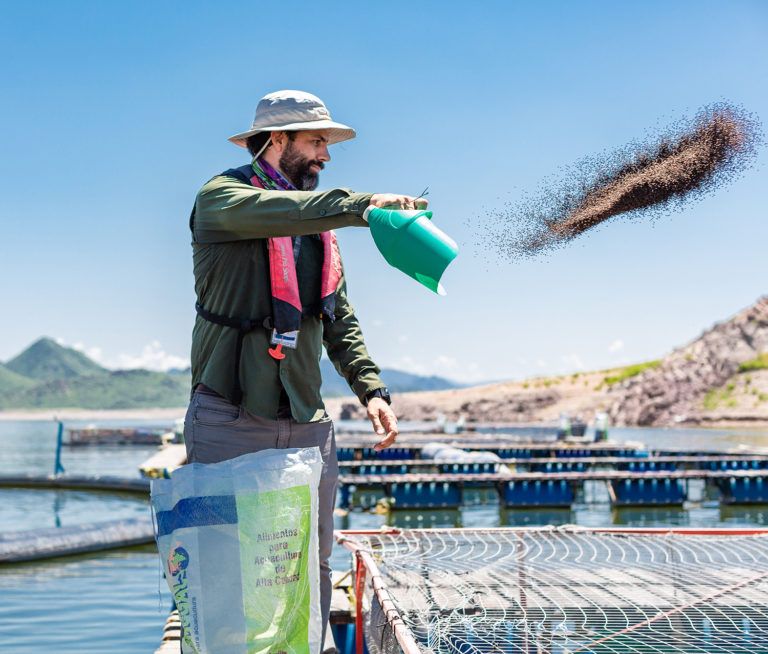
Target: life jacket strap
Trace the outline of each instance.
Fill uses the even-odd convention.
[[[197,301],[195,307],[197,314],[205,320],[213,323],[233,328],[238,330],[236,344],[232,402],[239,406],[242,400],[243,394],[239,376],[243,342],[245,335],[258,328],[262,327],[268,330],[272,330],[272,317],[268,316],[262,319],[255,319],[257,320],[235,318],[214,313],[204,309]]]

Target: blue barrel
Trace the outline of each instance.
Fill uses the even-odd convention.
[[[394,509],[441,508],[457,508],[461,503],[461,489],[458,483],[442,482],[396,482],[391,485],[391,496],[394,502]]]
[[[681,504],[687,499],[684,484],[681,480],[668,479],[625,479],[610,482],[615,496],[615,504],[624,506],[637,505],[676,505]]]
[[[748,504],[768,502],[768,479],[765,477],[731,477],[714,480],[722,494],[724,503]]]
[[[570,506],[574,500],[573,490],[571,484],[565,480],[548,480],[544,481],[512,480],[505,485],[502,499],[506,507],[556,506]]]

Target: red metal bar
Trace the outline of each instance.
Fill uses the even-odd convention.
[[[400,615],[384,583],[380,572],[372,556],[355,541],[344,537],[345,531],[336,531],[337,541],[355,554],[357,562],[356,587],[356,640],[357,654],[362,654],[363,650],[362,609],[363,590],[366,572],[371,578],[371,584],[389,624],[393,631],[397,640],[405,654],[421,654],[421,650]],[[372,535],[381,535],[381,531],[358,532],[358,534],[365,533]]]
[[[363,654],[364,648],[363,619],[363,596],[366,572],[366,569],[361,558],[358,553],[356,561],[355,590],[356,609],[355,622],[356,650],[357,654]]]

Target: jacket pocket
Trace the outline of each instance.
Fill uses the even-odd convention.
[[[217,426],[223,426],[234,425],[238,423],[242,420],[243,413],[240,407],[234,405],[225,399],[211,394],[195,392],[195,400],[194,423],[202,425]]]

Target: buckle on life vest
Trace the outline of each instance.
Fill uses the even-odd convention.
[[[297,345],[299,330],[291,331],[292,332],[279,333],[274,329],[272,330],[271,343],[276,347],[268,349],[268,353],[276,360],[281,360],[285,358],[285,353],[282,352],[282,347],[284,346],[291,349],[295,349]]]

